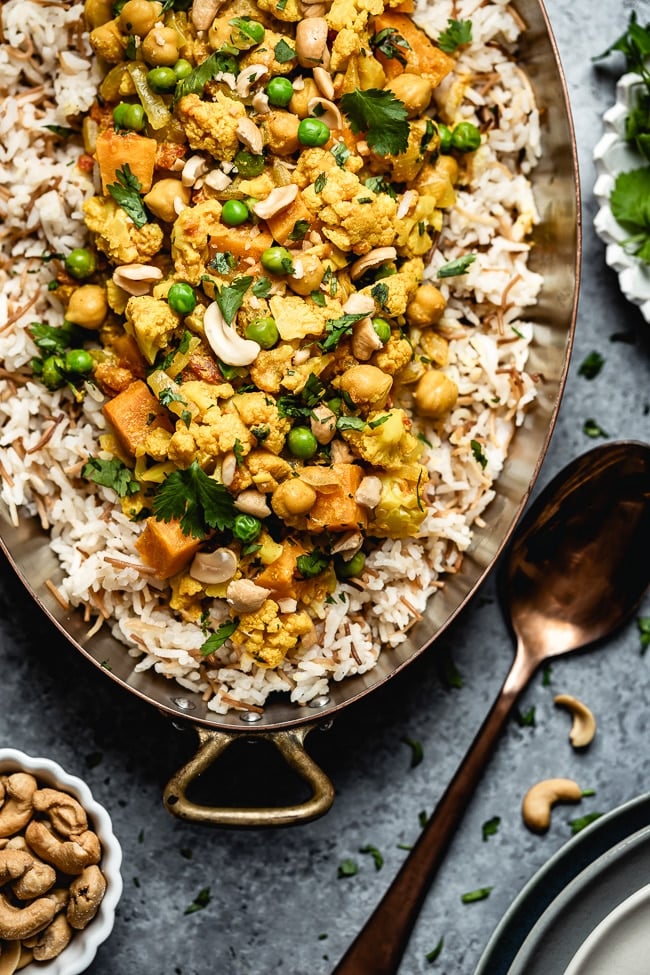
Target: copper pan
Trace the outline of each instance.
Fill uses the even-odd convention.
[[[0,542],[10,562],[40,608],[82,654],[112,680],[177,721],[189,722],[199,735],[197,754],[169,781],[163,797],[168,810],[181,818],[222,826],[274,826],[304,822],[325,813],[334,799],[333,785],[306,752],[303,742],[312,728],[332,719],[338,712],[394,677],[429,647],[462,610],[490,570],[507,541],[532,488],[546,452],[565,384],[576,319],[581,249],[580,201],[576,146],[565,81],[545,9],[539,0],[517,0],[515,6],[528,28],[521,39],[520,60],[532,82],[541,111],[543,156],[532,177],[542,222],[536,227],[531,266],[545,277],[540,300],[530,315],[536,326],[528,369],[541,376],[537,403],[514,438],[508,459],[498,483],[497,496],[488,510],[488,529],[476,532],[474,543],[464,557],[463,567],[430,602],[427,612],[402,645],[382,655],[374,670],[332,686],[329,696],[301,708],[281,700],[270,702],[261,716],[248,712],[234,712],[224,717],[210,712],[198,695],[192,696],[175,683],[150,672],[133,673],[133,662],[121,644],[102,631],[87,641],[81,613],[64,611],[46,585],[46,580],[57,581],[61,574],[47,537],[35,520],[25,520],[18,529],[10,525],[6,512],[0,511]],[[267,737],[313,790],[309,801],[295,806],[240,809],[198,805],[186,797],[187,788],[231,743],[240,737]]]

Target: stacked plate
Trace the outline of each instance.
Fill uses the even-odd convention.
[[[492,936],[474,975],[598,975],[649,975],[650,966],[650,794],[646,794],[599,818],[574,837],[533,877],[513,903]]]

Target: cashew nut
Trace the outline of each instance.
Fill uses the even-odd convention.
[[[354,323],[353,327],[352,342],[352,353],[359,361],[368,361],[374,352],[383,347],[383,343],[373,325],[370,317],[366,317]]]
[[[21,900],[31,900],[43,896],[50,891],[56,880],[56,871],[50,865],[30,856],[30,865],[26,872],[12,884],[12,889],[15,895]]]
[[[245,98],[250,95],[251,87],[261,78],[268,73],[268,67],[263,64],[252,64],[241,71],[237,76],[235,86],[237,93],[241,98]]]
[[[249,148],[251,152],[257,155],[261,154],[263,150],[263,142],[262,135],[260,131],[250,118],[244,117],[237,122],[236,129],[237,138],[245,145]]]
[[[536,832],[543,832],[547,830],[550,824],[552,806],[557,802],[578,802],[582,797],[582,791],[579,785],[573,780],[564,778],[555,778],[542,781],[531,787],[524,797],[522,804],[522,817],[527,827]]]
[[[72,839],[63,841],[56,835],[51,827],[43,821],[32,820],[27,827],[25,834],[28,844],[40,858],[65,874],[78,875],[88,865],[99,862],[101,850],[98,838],[94,832],[88,830],[75,835]]]
[[[305,68],[312,68],[316,65],[324,63],[329,28],[325,17],[312,17],[299,21],[296,28],[296,53],[299,65]]]
[[[574,748],[582,748],[587,746],[595,736],[596,730],[596,722],[593,714],[589,708],[578,699],[570,695],[563,694],[555,696],[554,703],[569,710],[573,716],[573,721],[569,739]]]
[[[298,186],[292,182],[285,186],[277,187],[271,191],[265,199],[253,205],[252,209],[257,216],[265,220],[289,206],[296,198],[298,194]]]
[[[369,295],[354,291],[346,301],[343,307],[344,314],[361,314],[372,315],[375,310],[375,303],[373,298]]]
[[[229,487],[233,482],[237,468],[237,458],[233,451],[229,451],[224,456],[221,466],[221,479],[224,486]]]
[[[213,301],[205,311],[203,325],[205,336],[211,348],[221,361],[228,365],[235,366],[243,366],[253,363],[261,350],[261,346],[255,341],[243,338],[230,326],[226,322],[217,303]]]
[[[356,260],[350,267],[350,277],[354,280],[360,277],[369,269],[395,259],[397,255],[396,249],[391,246],[374,248],[370,252]]]
[[[27,773],[18,772],[10,775],[5,779],[5,800],[0,811],[0,837],[10,836],[24,828],[31,818],[32,812],[32,797],[37,788],[37,781],[33,776]]]
[[[363,537],[359,531],[350,531],[343,535],[331,548],[331,554],[341,554],[345,562],[348,561],[361,549],[363,542]]]
[[[16,941],[2,941],[0,944],[0,975],[12,975],[17,969],[21,954],[21,949],[20,942]]]
[[[192,187],[196,182],[207,170],[207,164],[205,159],[199,155],[193,155],[184,164],[181,175],[181,181],[183,186],[188,187]]]
[[[115,268],[112,278],[114,283],[129,294],[135,296],[142,296],[148,294],[151,290],[153,283],[162,279],[163,275],[160,269],[152,265],[135,264],[125,265]]]
[[[264,587],[258,585],[247,579],[240,579],[229,583],[226,593],[226,597],[228,602],[236,613],[253,613],[260,609],[270,594],[270,590]]]
[[[86,814],[80,803],[69,794],[50,788],[38,789],[34,795],[33,804],[37,812],[46,813],[54,829],[63,836],[68,837],[85,832],[88,828],[88,822]]]
[[[0,939],[20,941],[39,932],[51,922],[56,912],[56,901],[50,897],[39,898],[20,908],[16,907],[9,902],[4,894],[0,893]]]
[[[331,442],[336,432],[336,414],[323,403],[312,410],[310,420],[310,427],[312,432],[318,443],[325,445]]]
[[[5,849],[0,852],[0,886],[19,879],[32,867],[32,857],[25,851],[14,849]]]
[[[313,68],[313,78],[322,95],[327,99],[331,101],[335,95],[335,90],[332,77],[329,71],[321,66],[318,66]]]
[[[335,103],[321,96],[317,96],[309,100],[307,106],[310,114],[314,114],[317,108],[320,112],[318,118],[327,125],[330,130],[339,130],[343,128],[343,122],[341,113]]]
[[[220,548],[208,553],[202,552],[197,554],[192,561],[189,571],[190,576],[198,581],[209,585],[222,583],[232,579],[236,572],[238,562],[234,552],[227,548]]]
[[[362,477],[362,479],[355,493],[355,501],[359,504],[369,508],[375,508],[378,504],[380,500],[382,491],[382,483],[379,477],[372,475]]]
[[[266,497],[255,488],[250,488],[241,492],[235,500],[234,504],[237,509],[245,514],[249,514],[261,519],[267,517],[271,514],[271,510],[266,500]]]
[[[57,957],[69,943],[72,937],[73,931],[65,914],[59,914],[40,934],[33,946],[33,958],[38,961],[44,961]]]
[[[94,865],[90,865],[70,884],[70,899],[67,910],[67,919],[72,928],[79,930],[85,928],[97,913],[106,890],[106,880],[100,869]]]
[[[193,24],[197,31],[208,30],[211,26],[224,0],[193,0],[190,17]]]

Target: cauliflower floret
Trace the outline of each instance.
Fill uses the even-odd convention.
[[[235,411],[259,443],[263,443],[264,447],[275,454],[279,454],[283,448],[286,436],[291,427],[290,421],[285,417],[281,416],[274,400],[264,393],[260,392],[237,394],[228,405],[228,409]]]
[[[396,222],[397,237],[396,245],[401,255],[411,257],[420,256],[428,253],[433,245],[433,240],[430,234],[430,229],[439,232],[442,228],[442,211],[436,207],[436,200],[434,196],[420,195],[417,200],[415,207],[409,210],[408,214]]]
[[[242,103],[229,98],[221,92],[217,90],[214,102],[204,102],[195,94],[189,94],[180,99],[177,106],[177,113],[192,148],[206,151],[219,161],[232,160],[240,147],[237,131],[238,122],[247,115]]]
[[[161,248],[163,241],[163,232],[158,224],[148,223],[138,228],[125,211],[111,198],[92,197],[84,202],[83,207],[87,227],[95,235],[94,242],[98,250],[105,254],[114,265],[137,263],[147,263]]]
[[[384,9],[384,0],[334,0],[328,12],[325,16],[330,29],[337,31],[347,28],[356,32],[362,31],[371,15],[376,16],[382,13]]]
[[[125,330],[134,337],[141,352],[149,364],[153,364],[158,352],[169,345],[173,335],[180,323],[182,317],[176,312],[164,301],[148,295],[131,297],[127,303],[125,311]]]
[[[280,41],[287,41],[286,33],[280,33],[268,28],[265,33],[264,40],[261,46],[257,46],[243,53],[239,59],[239,69],[243,70],[253,65],[261,64],[267,67],[269,76],[284,75],[292,71],[297,66],[297,58],[292,58],[285,62],[276,61],[275,50]],[[281,12],[275,7],[272,14],[279,19]],[[288,0],[287,9],[292,1]],[[302,12],[297,19],[302,19]],[[292,42],[289,46],[295,46]]]
[[[169,441],[168,448],[168,457],[176,466],[183,469],[188,468],[196,458],[196,443],[191,431],[191,427],[197,425],[191,424],[189,429],[182,424],[178,424],[176,430]]]
[[[143,444],[144,452],[157,462],[162,462],[166,460],[168,456],[169,443],[173,434],[161,427],[157,427],[149,432],[146,437]]]
[[[404,368],[413,359],[413,349],[408,339],[391,336],[382,349],[375,353],[371,358],[371,364],[376,366],[389,375],[394,376]]]
[[[399,183],[411,183],[416,179],[426,160],[426,152],[432,153],[437,150],[440,140],[433,122],[429,119],[416,119],[409,124],[409,134],[407,147],[405,151],[396,155],[390,155],[380,158],[382,165],[389,164],[391,168],[393,181]]]
[[[292,346],[284,344],[270,350],[262,350],[250,367],[250,374],[252,382],[260,389],[269,393],[278,393],[281,388],[282,381],[288,369],[295,351]]]
[[[423,278],[424,266],[422,258],[413,258],[404,263],[396,274],[382,279],[380,283],[386,287],[387,295],[382,301],[383,310],[387,312],[390,317],[396,317],[404,314],[406,308],[417,289]],[[360,292],[371,296],[371,291],[374,286],[368,286]]]
[[[219,399],[228,400],[235,394],[232,385],[228,383],[224,383],[217,385],[201,380],[193,380],[182,383],[182,389],[184,398],[197,407],[203,422],[211,422],[210,417],[218,415],[220,412]]]
[[[386,411],[369,413],[367,425],[361,430],[344,430],[341,434],[357,454],[373,466],[390,470],[414,463],[420,457],[423,447],[422,443],[410,433],[411,422],[403,409],[393,409]]]
[[[224,413],[217,416],[209,414],[208,418],[209,422],[205,424],[199,424],[194,434],[198,450],[212,457],[227,453],[237,447],[237,454],[241,457],[246,455],[251,449],[253,445],[252,437],[248,429],[236,413]]]
[[[313,625],[307,613],[302,611],[296,613],[279,615],[279,605],[273,600],[267,599],[257,612],[240,615],[239,625],[231,637],[232,644],[252,657],[258,665],[264,668],[276,668],[281,664],[288,652],[296,646],[300,637],[311,631]]]
[[[282,387],[294,394],[302,392],[311,374],[318,376],[335,360],[336,356],[332,353],[320,356],[313,356],[301,364],[291,366],[282,380]]]
[[[304,298],[299,296],[272,296],[269,302],[271,313],[275,320],[281,338],[285,341],[290,341],[303,338],[309,335],[319,337],[324,333],[327,321],[342,314],[342,309],[338,302],[322,307],[312,302],[306,302]]]
[[[393,538],[401,538],[417,535],[420,526],[426,515],[426,508],[421,497],[421,490],[427,479],[427,470],[419,465],[409,465],[389,473],[378,475],[382,485],[382,490],[379,503],[372,512],[372,520],[368,530],[372,534]]]
[[[321,222],[323,235],[343,251],[352,251],[362,255],[377,247],[388,246],[393,243],[395,235],[394,225],[397,209],[397,202],[387,194],[376,194],[361,183],[355,174],[336,166],[328,171],[325,184],[318,194],[313,183],[303,191],[303,199],[308,208],[317,215]]]
[[[278,4],[277,0],[257,0],[257,6],[261,9],[272,15],[273,17],[286,22],[295,22],[299,21],[303,18],[303,14],[300,3],[296,0],[287,0],[286,5]]]
[[[170,608],[179,614],[182,619],[196,623],[200,621],[202,613],[202,599],[205,594],[203,585],[185,572],[171,579],[172,595],[170,599]]]
[[[332,73],[337,72],[344,71],[351,56],[360,52],[362,48],[362,37],[354,30],[348,27],[343,27],[336,36],[332,45],[330,69]]]
[[[215,200],[208,200],[191,207],[185,207],[174,223],[171,235],[171,252],[178,277],[194,285],[199,284],[202,275],[206,273],[206,264],[209,258],[209,239],[216,225],[220,225],[221,205]]]

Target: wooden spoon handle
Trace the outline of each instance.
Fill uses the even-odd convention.
[[[383,898],[332,974],[333,975],[395,975],[426,895],[505,724],[514,702],[529,677],[523,671],[520,660],[516,660],[496,700],[427,824]]]

